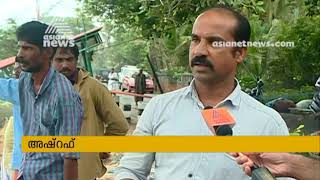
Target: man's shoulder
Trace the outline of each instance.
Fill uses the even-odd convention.
[[[26,83],[30,81],[31,79],[31,73],[27,72],[24,72],[22,71],[19,77],[19,81],[18,79],[19,85],[19,89],[21,88],[25,88]]]
[[[185,88],[181,88],[173,91],[158,95],[152,98],[153,103],[154,102],[161,103],[170,102],[181,99],[187,92],[186,92],[188,87],[183,87]]]
[[[59,96],[61,96],[65,97],[67,95],[72,95],[76,94],[76,92],[73,86],[69,80],[63,75],[57,72],[56,73],[53,80],[53,89],[55,89],[58,93]]]
[[[31,73],[27,72],[23,72],[23,70],[20,74],[19,79],[20,82],[24,81],[29,78],[31,78]]]
[[[273,109],[265,105],[243,92],[241,94],[241,107],[243,115],[242,117],[246,119],[245,121],[251,123],[249,124],[254,124],[258,122],[261,127],[263,127],[264,131],[263,134],[274,135],[286,135],[288,134],[288,130],[287,126],[285,122],[279,113]]]
[[[282,120],[282,118],[278,112],[271,108],[265,105],[252,97],[244,92],[241,92],[241,100],[243,108],[244,108],[252,114],[254,114],[255,118],[259,118],[264,117],[268,119],[272,119],[278,121],[279,119]]]
[[[70,85],[72,86],[71,82],[62,74],[56,71],[55,70],[54,82],[60,84],[59,86],[62,85],[68,86]]]
[[[85,88],[89,90],[91,92],[95,92],[102,91],[109,92],[109,91],[106,87],[106,86],[96,79],[92,77],[89,76],[84,79],[83,78],[82,86],[81,84],[80,88]]]
[[[102,84],[102,85],[104,84],[100,83],[101,82],[96,79],[90,76],[88,76],[82,80],[86,83],[95,84],[93,85],[98,85]]]

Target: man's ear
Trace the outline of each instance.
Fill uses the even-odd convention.
[[[236,62],[239,64],[243,62],[247,54],[247,48],[243,47],[244,48],[240,48],[236,49],[235,54]]]

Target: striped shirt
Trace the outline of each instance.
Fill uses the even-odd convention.
[[[315,84],[315,86],[317,90],[317,91],[314,96],[313,99],[312,103],[310,104],[309,108],[316,113],[319,113],[320,111],[320,77],[319,77]]]
[[[316,113],[319,113],[320,111],[320,90],[318,90],[315,94],[313,98],[313,100],[311,104],[310,105],[310,109]]]
[[[20,76],[19,85],[20,101],[22,122],[23,124],[23,134],[26,136],[57,136],[61,135],[70,136],[76,136],[80,134],[80,130],[83,112],[80,97],[75,91],[69,80],[59,73],[51,68],[43,81],[38,94],[34,93],[32,74],[30,73],[24,73]],[[64,158],[79,159],[79,153],[25,153],[24,156],[22,166],[19,173],[26,180],[46,179],[47,180],[63,180],[63,172]]]

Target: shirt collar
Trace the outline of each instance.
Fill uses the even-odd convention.
[[[232,105],[237,107],[238,106],[240,105],[241,97],[241,87],[237,79],[235,79],[235,82],[236,86],[232,92],[232,93],[227,96],[226,98],[216,105],[218,106],[223,104],[228,101],[231,102]],[[186,88],[184,92],[184,96],[190,96],[200,102],[199,97],[198,99],[198,94],[195,88],[195,80],[193,79],[188,87]]]
[[[190,96],[193,91],[194,87],[194,81],[195,81],[193,78],[192,80],[189,85],[189,87],[188,85],[183,93],[184,96],[188,96],[190,93]]]
[[[235,79],[235,85],[236,83],[235,87],[236,86],[235,88],[229,96],[224,100],[221,102],[230,101],[234,106],[238,106],[240,105],[241,97],[240,99],[241,95],[241,87],[237,79]]]
[[[54,70],[50,67],[50,68],[47,74],[42,83],[40,88],[39,93],[38,95],[44,94],[43,93],[47,88],[52,80],[54,75],[55,75],[56,71]],[[34,92],[33,84],[32,73],[29,73],[29,87],[28,87],[30,91],[35,93],[35,96],[37,92]]]
[[[82,68],[78,67],[80,68],[77,68],[77,80],[73,85],[78,92],[80,91],[80,87],[85,80],[90,77],[88,72]]]
[[[72,84],[73,85],[77,83],[78,75],[79,70],[76,68],[76,69],[71,76],[69,80]]]

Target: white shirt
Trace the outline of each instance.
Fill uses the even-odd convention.
[[[111,80],[113,79],[117,79],[118,81],[118,74],[115,72],[112,73],[111,71],[108,76],[108,89],[111,90],[115,90],[119,89],[119,82],[115,80]]]
[[[153,162],[155,162],[155,180],[180,180],[184,179],[203,180],[249,180],[250,178],[244,174],[240,166],[236,163],[234,159],[226,153],[126,153],[120,162],[120,165],[116,172],[116,180],[125,178],[138,179],[144,179],[148,176]],[[143,113],[137,125],[134,135],[156,136],[163,135],[197,135],[212,136],[213,134],[209,129],[201,114],[201,110],[205,107],[200,101],[194,88],[194,80],[190,86],[165,94],[154,97],[148,104]],[[284,121],[276,111],[262,104],[242,91],[239,84],[238,84],[232,93],[215,107],[226,107],[237,122],[233,128],[233,135],[288,135],[288,129]]]
[[[111,71],[108,76],[109,79],[118,79],[118,74],[115,72],[112,73]]]

